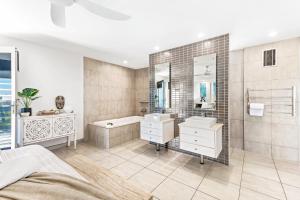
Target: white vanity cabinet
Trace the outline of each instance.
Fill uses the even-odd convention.
[[[199,123],[191,123],[188,121],[179,124],[180,134],[180,149],[181,149],[198,154],[203,155],[210,157],[217,158],[222,150],[222,128],[223,124],[216,123],[210,126],[199,126]]]
[[[170,118],[157,121],[145,118],[141,120],[140,129],[140,135],[141,139],[145,140],[159,144],[164,144],[168,142],[174,138],[174,119]]]
[[[70,142],[72,135],[74,138],[74,146],[76,149],[76,143],[75,120],[75,114],[58,114],[60,115],[38,116],[22,117],[18,118],[18,145],[21,146],[43,142],[59,138],[68,137],[68,146],[70,146]]]

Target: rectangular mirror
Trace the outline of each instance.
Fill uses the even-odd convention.
[[[170,108],[171,102],[171,93],[170,74],[170,63],[161,63],[163,64],[159,64],[155,65],[155,87],[156,91],[155,98],[155,107],[163,109]]]
[[[194,107],[195,109],[210,110],[215,110],[216,108],[216,54],[208,54],[210,55],[205,55],[197,57],[194,57]]]

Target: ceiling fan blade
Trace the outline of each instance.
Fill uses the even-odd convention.
[[[66,19],[65,14],[65,8],[64,6],[53,3],[51,3],[51,16],[52,22],[56,25],[61,27],[65,27],[65,20],[66,22],[65,17]]]
[[[73,0],[81,6],[93,13],[102,17],[114,20],[127,20],[131,17],[127,15],[119,12],[117,11],[111,10],[113,9],[106,8],[98,4],[96,4],[88,0]]]

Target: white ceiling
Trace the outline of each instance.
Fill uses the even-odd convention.
[[[110,8],[123,12],[131,16],[129,21],[113,21],[96,16],[90,13],[77,5],[68,8],[66,12],[67,18],[67,27],[63,29],[55,26],[51,22],[49,13],[50,5],[48,0],[0,0],[0,34],[36,42],[42,44],[59,47],[79,52],[85,55],[122,65],[124,60],[128,60],[128,67],[139,68],[148,66],[148,54],[155,52],[154,47],[159,46],[161,50],[167,49],[227,33],[231,33],[230,44],[230,49],[237,49],[258,44],[270,42],[300,35],[300,0],[294,0],[91,0]],[[279,33],[274,37],[270,37],[269,34],[275,31]],[[202,38],[198,38],[199,33],[205,34]]]

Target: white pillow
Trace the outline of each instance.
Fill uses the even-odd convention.
[[[1,189],[23,178],[27,177],[38,170],[40,168],[40,164],[38,159],[34,156],[26,155],[27,156],[18,157],[1,163],[0,166],[0,189]]]

